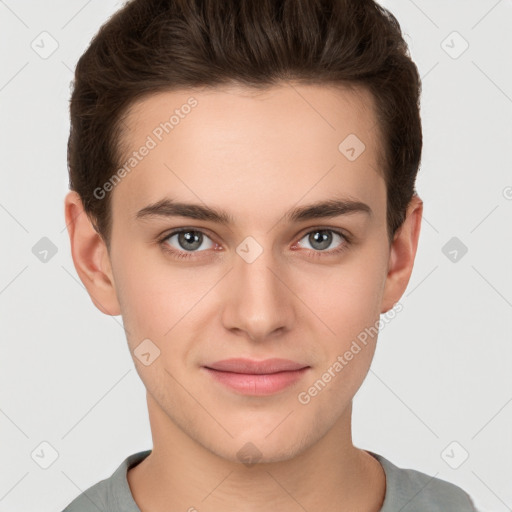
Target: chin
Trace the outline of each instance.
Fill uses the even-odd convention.
[[[295,438],[284,430],[281,436],[275,435],[274,439],[265,438],[265,433],[260,432],[258,437],[254,436],[241,436],[234,439],[230,440],[229,445],[226,444],[213,446],[207,446],[207,448],[218,456],[228,461],[243,464],[248,467],[252,467],[258,464],[275,463],[288,461],[298,456],[308,447],[308,443],[301,442],[301,440],[291,441]]]

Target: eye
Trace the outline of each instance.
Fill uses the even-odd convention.
[[[197,250],[202,246],[207,239],[211,242],[203,249],[210,249],[215,246],[215,245],[207,235],[201,231],[186,228],[174,231],[163,239],[160,241],[166,246],[166,249],[178,254],[180,258],[180,253],[184,252],[203,252]],[[188,256],[186,253],[184,257]]]
[[[174,231],[160,239],[159,242],[163,249],[176,259],[180,259],[195,258],[194,253],[203,253],[209,249],[215,249],[220,246],[214,242],[203,231],[190,228],[181,228]],[[339,231],[327,228],[317,228],[312,230],[299,240],[298,245],[304,248],[302,240],[306,240],[306,244],[310,244],[310,247],[304,247],[310,251],[312,258],[324,256],[336,255],[347,249],[351,241],[348,235],[343,234]],[[339,241],[338,245],[333,249],[327,250],[337,238]]]
[[[318,228],[308,233],[298,242],[302,246],[301,240],[306,240],[311,247],[310,248],[316,252],[326,252],[331,254],[340,252],[346,248],[349,242],[348,238],[341,233],[335,230]],[[338,238],[341,242],[338,246],[331,250],[327,250],[332,244],[334,239]]]

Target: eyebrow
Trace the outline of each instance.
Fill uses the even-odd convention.
[[[224,225],[230,225],[234,224],[234,219],[229,213],[224,210],[197,204],[178,202],[170,198],[164,198],[139,210],[136,215],[136,219],[142,220],[151,218],[180,216],[198,220],[209,221]],[[357,213],[364,213],[372,217],[373,213],[369,205],[362,202],[349,199],[341,199],[335,198],[313,203],[303,206],[293,208],[284,214],[284,220],[293,223],[320,218],[330,218]]]

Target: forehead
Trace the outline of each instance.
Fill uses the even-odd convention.
[[[335,138],[350,130],[371,144],[378,130],[375,113],[375,98],[366,88],[346,85],[324,85],[287,82],[275,86],[258,89],[235,85],[229,85],[158,92],[144,96],[132,104],[125,115],[123,123],[125,129],[120,140],[130,148],[137,141],[133,139],[153,126],[152,134],[161,142],[161,136],[171,133],[160,125],[170,123],[170,129],[175,135],[187,130],[186,125],[194,130],[196,138],[202,137],[212,127],[221,132],[219,138],[215,138],[215,132],[210,132],[207,137],[214,142],[220,142],[230,130],[233,136],[241,128],[245,134],[254,134],[260,138],[266,135],[279,135],[293,127],[290,134],[312,137],[315,132],[321,134],[337,132]],[[181,122],[187,118],[187,123]]]
[[[167,195],[181,199],[225,204],[227,198],[241,211],[255,201],[261,210],[282,200],[285,193],[290,203],[296,203],[307,194],[312,201],[331,193],[334,189],[358,199],[368,201],[382,195],[381,148],[372,95],[364,89],[351,89],[344,87],[287,83],[262,90],[238,86],[167,91],[150,95],[136,102],[129,110],[124,120],[120,146],[122,155],[119,165],[128,170],[113,192],[112,205],[132,214],[147,203],[156,201]]]

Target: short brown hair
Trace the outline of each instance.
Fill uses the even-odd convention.
[[[134,102],[152,93],[205,86],[212,87],[233,83],[261,89],[289,80],[299,82],[367,88],[376,100],[376,113],[382,143],[383,169],[387,191],[387,231],[390,242],[404,220],[407,207],[415,191],[415,181],[421,159],[422,133],[419,107],[421,84],[417,68],[411,58],[398,21],[390,12],[372,0],[130,0],[102,26],[77,64],[70,105],[71,125],[68,147],[69,187],[79,193],[89,218],[110,249],[112,220],[110,194],[99,200],[93,192],[108,180],[119,167],[121,158],[119,144],[123,117]]]

